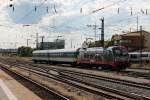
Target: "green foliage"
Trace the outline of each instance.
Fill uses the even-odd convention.
[[[26,47],[22,46],[18,48],[18,55],[24,57],[28,57],[32,56],[33,49],[30,47]]]
[[[101,47],[102,46],[101,41],[100,39],[99,41],[97,41],[89,43],[89,47]],[[109,40],[108,40],[104,42],[105,47],[108,47],[113,45],[113,41]]]
[[[105,47],[113,46],[113,41],[109,40],[105,41]]]

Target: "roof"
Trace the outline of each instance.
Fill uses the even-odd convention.
[[[142,34],[138,33],[128,33],[126,34],[121,35],[123,36],[140,36]]]
[[[140,54],[140,52],[129,52],[129,54]],[[141,52],[141,54],[150,54],[150,52]]]
[[[125,34],[122,34],[122,36],[140,36],[141,34],[140,33],[141,31],[135,31],[133,32],[129,32]],[[146,33],[150,34],[149,32],[143,30],[142,29],[142,33]]]
[[[98,51],[104,51],[104,48],[102,47],[94,47],[92,48],[87,48],[87,51],[95,51],[93,52]]]
[[[135,32],[130,32],[123,34],[119,34],[121,35],[117,34],[112,36],[112,40],[120,40],[124,35],[124,37],[128,36],[135,37],[140,37],[141,33],[140,35],[140,31],[133,31]],[[150,36],[150,33],[146,31],[142,30],[142,34],[149,34]]]
[[[75,52],[79,49],[58,49],[54,50],[37,50],[32,53],[48,53],[61,52]]]

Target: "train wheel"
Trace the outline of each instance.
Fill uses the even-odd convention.
[[[35,60],[32,61],[35,63],[37,63],[37,61]]]
[[[73,67],[77,66],[77,64],[75,63],[71,63],[72,68]]]

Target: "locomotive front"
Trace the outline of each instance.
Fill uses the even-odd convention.
[[[128,51],[125,47],[119,46],[115,46],[113,47],[109,47],[108,50],[111,50],[113,54],[114,62],[114,66],[118,68],[116,69],[122,69],[126,68],[130,66],[129,59]]]

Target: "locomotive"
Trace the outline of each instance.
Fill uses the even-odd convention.
[[[100,47],[88,48],[68,49],[69,50],[65,49],[49,50],[37,50],[33,52],[33,57],[32,59],[35,63],[40,62],[54,63],[55,64],[59,63],[63,64],[80,65],[86,65],[87,67],[94,66],[103,68],[118,69],[124,69],[130,66],[128,52],[126,48],[119,46],[111,46],[113,47],[104,48]]]

